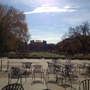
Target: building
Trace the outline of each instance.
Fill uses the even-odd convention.
[[[39,41],[41,40],[35,40],[37,41],[32,40],[29,45],[30,49],[30,51],[53,51],[50,49],[54,49],[50,47],[54,46],[52,45],[54,44],[47,44],[47,41],[43,40],[43,42]]]

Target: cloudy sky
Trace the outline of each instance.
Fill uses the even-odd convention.
[[[89,23],[90,19],[90,0],[0,0],[0,4],[6,4],[10,6],[12,6],[17,9],[24,12],[25,15],[26,13],[26,21],[28,25],[29,32],[31,36],[31,39],[29,40],[42,40],[40,41],[46,40],[48,44],[49,43],[55,43],[55,44],[62,40],[62,36],[66,33],[68,32],[69,27],[74,27],[79,25],[83,23],[82,22],[88,21]]]

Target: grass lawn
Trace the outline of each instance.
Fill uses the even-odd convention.
[[[28,55],[30,56],[36,56],[49,57],[63,57],[65,55],[54,54],[56,53],[44,52],[33,52]]]

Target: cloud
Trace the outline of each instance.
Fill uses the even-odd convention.
[[[64,6],[64,8],[69,9],[73,8],[73,7],[68,6]],[[76,8],[80,8],[80,6],[75,6],[74,5],[74,10]]]
[[[40,6],[42,7],[37,7],[37,8],[30,12],[26,12],[23,14],[28,14],[39,13],[52,12],[73,12],[78,11],[76,9],[69,7],[71,6],[66,6],[62,8],[60,8],[56,6],[50,6],[49,4],[45,4],[45,5]]]

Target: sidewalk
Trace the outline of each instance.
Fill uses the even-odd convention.
[[[32,83],[31,73],[30,75],[27,79],[27,80],[26,82],[24,77],[22,80],[22,82],[24,89],[25,90],[43,90],[49,88],[47,89],[56,90],[76,90],[77,86],[78,86],[78,82],[80,79],[80,81],[86,78],[83,77],[85,76],[80,76],[79,74],[79,79],[77,82],[76,78],[75,80],[73,80],[72,88],[69,86],[71,85],[68,81],[64,87],[60,81],[59,86],[55,81],[55,77],[52,75],[50,75],[50,79],[48,79],[52,81],[47,83],[49,84],[47,84],[46,86],[45,81],[44,79],[44,84],[37,81],[40,81],[40,79],[38,76],[36,79],[36,84],[35,82],[32,86],[31,82]],[[41,64],[44,68],[45,70],[47,67],[47,61],[51,61],[51,59],[46,59],[48,60],[42,59],[12,59],[2,58],[2,63],[3,67],[2,65],[2,71],[0,71],[0,89],[6,85],[8,84],[8,78],[7,65],[8,59],[9,61],[9,68],[13,66],[16,66],[21,67],[22,64],[20,63],[25,61],[32,62],[33,66],[35,64]],[[72,61],[76,63],[77,61],[78,63],[85,62],[85,61],[86,60],[80,61],[82,60],[74,60]],[[16,82],[16,79],[14,79],[10,82],[12,83]],[[90,64],[90,61],[87,60],[86,62],[89,62]],[[65,60],[62,60],[63,63]]]

